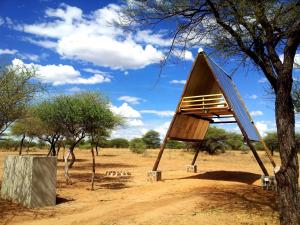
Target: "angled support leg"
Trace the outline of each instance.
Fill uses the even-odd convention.
[[[268,172],[265,167],[258,154],[257,153],[255,148],[249,140],[247,138],[246,142],[247,140],[247,143],[251,150],[255,158],[259,165],[265,176],[269,176]]]
[[[149,171],[147,175],[148,177],[148,181],[152,181],[150,182],[156,181],[160,181],[161,179],[161,171],[157,171],[158,166],[159,164],[164,151],[168,137],[166,136],[160,148],[160,150],[158,154],[157,158],[153,167],[152,171]]]
[[[197,150],[195,153],[194,157],[191,163],[191,165],[194,165],[197,159],[198,155],[200,151],[201,150]]]

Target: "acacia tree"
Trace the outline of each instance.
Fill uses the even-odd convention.
[[[25,138],[34,139],[32,138],[36,136],[36,131],[38,128],[36,125],[36,119],[31,117],[28,117],[28,113],[27,116],[21,119],[19,119],[12,125],[10,133],[13,135],[22,137],[21,138],[19,148],[19,155],[21,155],[24,144]],[[28,141],[28,147],[30,143]]]
[[[198,45],[205,42],[210,44],[210,49],[242,61],[245,64],[253,63],[264,75],[269,82],[275,94],[275,112],[281,164],[275,171],[277,184],[280,220],[281,224],[300,224],[300,207],[298,189],[299,166],[295,138],[295,120],[293,100],[291,94],[293,82],[293,65],[296,52],[300,42],[300,6],[299,1],[281,1],[267,0],[263,1],[257,0],[252,1],[242,0],[210,0],[192,1],[184,0],[180,1],[176,0],[159,1],[153,0],[145,0],[141,1],[131,1],[124,10],[130,25],[136,29],[140,25],[152,25],[165,22],[168,26],[173,28],[173,43],[169,53],[179,46],[189,47],[193,45]]]
[[[45,101],[36,105],[30,110],[30,114],[32,118],[36,118],[33,122],[33,126],[35,127],[35,136],[39,138],[39,139],[49,143],[50,146],[49,149],[48,155],[56,156],[56,152],[60,149],[55,150],[58,143],[63,137],[62,133],[62,129],[63,129],[60,123],[57,123],[56,116],[57,111],[55,110],[54,103],[53,105],[51,101]]]
[[[84,129],[86,133],[90,136],[91,140],[92,167],[91,190],[94,190],[95,165],[95,161],[94,146],[97,146],[101,137],[108,135],[111,130],[117,126],[122,124],[122,118],[113,114],[109,107],[108,101],[99,94],[98,93],[86,92],[80,96],[82,101],[82,105],[81,105],[83,113],[83,118],[85,121],[83,129]]]
[[[60,131],[64,136],[69,146],[68,153],[65,158],[65,176],[68,184],[69,178],[68,171],[73,165],[76,159],[74,152],[75,147],[86,137],[90,136],[92,140],[92,154],[94,154],[93,148],[94,142],[94,138],[101,132],[106,132],[116,126],[119,120],[117,118],[109,109],[108,102],[97,93],[87,92],[83,92],[75,95],[62,95],[51,100],[52,121],[59,127]],[[95,164],[93,155],[93,175],[94,173],[94,166]],[[68,157],[71,156],[71,160],[68,165]]]
[[[33,80],[36,76],[34,68],[28,68],[20,66],[5,66],[0,69],[0,135],[15,121],[19,118],[26,114],[26,108],[28,104],[34,97],[37,92],[41,90],[41,86],[39,82]]]

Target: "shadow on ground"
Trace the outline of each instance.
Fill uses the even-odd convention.
[[[103,174],[98,174],[96,173],[94,180],[95,190],[102,189],[115,189],[115,190],[127,188],[129,187],[128,183],[132,181],[132,177],[130,176],[129,176],[108,177]],[[86,187],[87,183],[91,183],[91,178],[92,174],[90,173],[79,173],[71,170],[69,176],[70,174],[71,184],[67,186],[65,181],[57,181],[57,187],[60,188],[70,188],[70,185],[78,187]]]
[[[200,174],[183,178],[181,179],[201,179],[210,180],[229,181],[238,182],[248,184],[252,184],[259,179],[260,179],[261,175],[249,172],[237,171],[210,171],[212,172],[207,172]]]
[[[218,209],[224,211],[224,212],[241,211],[248,213],[253,213],[262,215],[266,212],[270,212],[270,208],[273,213],[277,212],[276,193],[272,191],[267,191],[258,186],[236,184],[238,185],[231,185],[220,187],[221,186],[213,187],[207,187],[195,190],[193,194],[203,197],[205,200],[198,204],[197,208],[201,210],[209,210],[209,211]]]
[[[118,170],[126,168],[132,168],[136,167],[135,165],[122,163],[96,163],[96,169],[105,169]],[[89,163],[79,164],[75,162],[73,166],[70,170],[71,171],[81,170],[79,171],[87,170],[91,170],[92,166],[92,163]],[[64,165],[60,165],[56,167],[60,170],[64,170]]]

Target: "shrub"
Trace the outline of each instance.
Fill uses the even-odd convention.
[[[131,139],[129,147],[131,151],[135,153],[140,154],[144,153],[146,150],[146,146],[142,139],[140,138],[136,138],[132,140]]]

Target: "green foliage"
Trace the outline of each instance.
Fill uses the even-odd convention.
[[[110,140],[110,146],[114,148],[128,148],[129,146],[129,141],[123,138],[117,138]]]
[[[182,149],[186,148],[186,144],[184,142],[173,140],[168,140],[166,146],[166,148],[173,149]]]
[[[42,89],[40,83],[31,81],[36,76],[35,71],[32,67],[32,69],[19,66],[6,66],[0,70],[0,135],[16,120],[21,117],[26,113],[26,109],[29,103],[34,97],[36,93]]]
[[[227,145],[233,150],[240,150],[244,145],[243,140],[243,136],[240,134],[239,134],[232,132],[227,132],[226,145]]]
[[[129,147],[132,152],[140,154],[144,153],[146,150],[146,145],[143,140],[142,138],[135,138],[130,141]]]
[[[277,151],[279,149],[279,145],[278,141],[277,134],[276,132],[271,132],[273,133],[267,133],[267,134],[264,138],[264,140],[269,149],[273,152],[273,151]]]
[[[148,149],[149,148],[153,148],[151,149],[158,148],[160,147],[160,140],[159,133],[157,131],[151,130],[147,132],[142,138]]]
[[[192,143],[192,148],[196,150],[205,151],[209,153],[210,154],[215,154],[218,150],[225,151],[228,147],[227,143],[228,137],[228,135],[225,130],[220,128],[214,127],[209,127],[208,131],[204,139],[204,140],[198,142]]]

